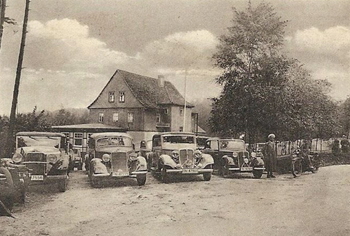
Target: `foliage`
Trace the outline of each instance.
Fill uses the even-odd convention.
[[[248,8],[241,12],[234,10],[233,26],[228,29],[228,33],[220,37],[220,42],[217,53],[212,56],[217,67],[223,69],[223,73],[216,79],[218,84],[222,85],[223,89],[219,97],[213,99],[213,107],[211,113],[210,122],[211,130],[220,135],[236,136],[240,133],[245,133],[247,141],[251,143],[265,140],[268,133],[276,133],[279,140],[294,140],[299,138],[322,137],[320,138],[331,136],[334,130],[336,104],[326,95],[330,85],[325,81],[313,80],[307,71],[303,69],[299,62],[288,58],[281,53],[284,39],[284,29],[287,22],[281,20],[275,13],[273,8],[268,3],[261,3],[254,9],[249,2]]]

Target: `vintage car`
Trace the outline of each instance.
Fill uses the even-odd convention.
[[[187,175],[194,175],[203,174],[204,181],[210,181],[212,173],[214,161],[211,155],[207,154],[203,154],[197,149],[196,138],[195,134],[182,132],[176,133],[172,133],[165,133],[154,135],[152,139],[152,153],[150,154],[151,162],[151,170],[154,175],[160,177],[163,182],[167,182],[169,175],[174,175],[178,174]]]
[[[30,184],[46,184],[57,183],[59,192],[65,192],[67,187],[69,168],[68,170],[69,162],[69,157],[67,149],[66,136],[60,133],[44,132],[20,132],[16,134],[16,150],[12,158],[13,165],[25,165],[29,170],[30,180]]]
[[[86,156],[86,168],[88,173],[91,185],[94,187],[98,186],[101,182],[108,182],[127,177],[136,178],[139,186],[144,185],[146,181],[147,167],[147,163],[145,158],[136,154],[132,137],[125,133],[112,132],[108,133],[96,133],[90,136],[88,143],[88,152]]]
[[[25,198],[26,192],[29,181],[29,173],[27,168],[23,165],[13,165],[11,158],[2,158],[0,161],[0,215],[4,215],[11,216],[11,211],[14,203],[25,203]]]
[[[75,167],[76,168],[79,170],[82,170],[84,161],[84,157],[81,156],[81,153],[79,149],[75,148],[74,148],[70,150],[69,153],[71,161],[71,168],[73,171]]]
[[[256,153],[251,155],[247,152],[245,142],[240,139],[229,139],[213,138],[209,138],[206,142],[205,148],[202,152],[212,155],[214,159],[214,171],[223,176],[226,177],[235,172],[252,172],[255,178],[261,178],[264,170],[264,161],[260,157],[256,156]]]

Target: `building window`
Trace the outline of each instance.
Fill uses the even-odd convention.
[[[156,115],[156,122],[159,123],[161,122],[160,114],[158,112]]]
[[[184,115],[183,114],[183,110],[184,109],[180,108],[180,116]]]
[[[98,118],[99,123],[103,123],[104,119],[104,113],[99,113],[99,120]]]
[[[118,122],[119,118],[119,117],[118,113],[113,113],[113,122]]]
[[[83,138],[83,133],[74,133],[74,145],[78,146],[82,146]]]
[[[119,102],[124,103],[125,101],[125,92],[119,92]]]
[[[134,121],[134,114],[132,113],[128,113],[128,123],[133,123]]]
[[[168,108],[164,109],[164,114],[168,114],[168,109],[166,109]]]
[[[108,99],[109,102],[111,103],[115,102],[115,92],[109,92]]]
[[[179,129],[180,132],[183,132],[183,128],[182,125]]]

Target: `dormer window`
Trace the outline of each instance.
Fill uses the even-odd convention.
[[[125,101],[125,92],[121,91],[123,92],[119,92],[119,102],[124,103]]]
[[[109,102],[111,103],[115,102],[115,92],[113,91],[114,92],[109,92],[108,99]]]

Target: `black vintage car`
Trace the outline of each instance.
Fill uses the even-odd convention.
[[[252,155],[246,150],[246,146],[244,141],[240,139],[229,139],[213,138],[209,138],[206,142],[203,153],[207,153],[211,155],[214,159],[214,172],[225,177],[230,175],[231,173],[252,172],[255,178],[261,178],[264,170],[264,161],[253,153]]]
[[[88,153],[86,156],[85,167],[87,170],[91,185],[94,187],[98,186],[102,182],[106,182],[115,181],[122,178],[136,178],[138,185],[144,185],[146,181],[147,167],[147,163],[145,158],[136,154],[132,137],[125,133],[111,132],[109,133],[96,133],[90,136],[88,143]]]
[[[12,163],[17,166],[24,165],[29,169],[30,180],[30,184],[52,184],[57,183],[59,191],[64,192],[66,191],[68,180],[68,176],[69,158],[67,148],[66,136],[60,133],[44,132],[20,132],[16,134],[16,150],[12,158]]]

